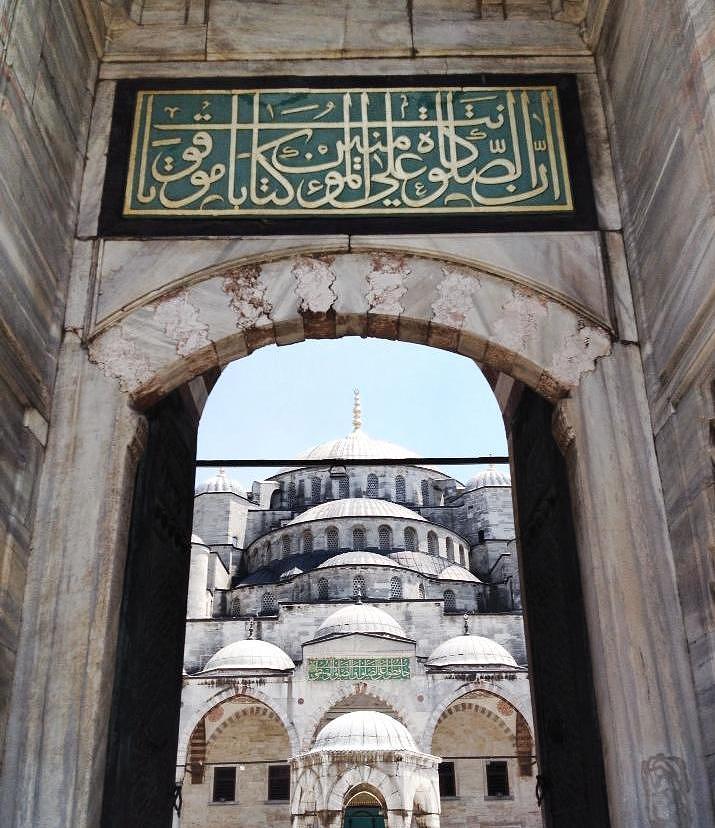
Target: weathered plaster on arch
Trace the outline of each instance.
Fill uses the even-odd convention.
[[[199,320],[199,310],[190,301],[186,291],[182,291],[176,295],[159,300],[155,305],[155,316],[157,320],[163,327],[164,333],[176,343],[176,351],[179,356],[186,356],[210,344],[208,336],[208,325]]]
[[[299,299],[299,307],[302,312],[319,313],[327,313],[333,305],[337,298],[337,294],[332,287],[336,281],[336,274],[332,268],[334,256],[299,256],[294,260],[291,271],[295,281],[295,292]]]

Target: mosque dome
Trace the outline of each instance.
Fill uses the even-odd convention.
[[[318,628],[315,635],[316,639],[337,635],[342,635],[360,633],[371,633],[406,638],[406,634],[401,626],[393,617],[383,610],[373,606],[360,603],[355,603],[341,608],[327,617]]]
[[[290,657],[280,648],[266,641],[254,639],[247,639],[234,642],[222,648],[209,659],[202,673],[220,673],[232,671],[255,672],[282,672],[295,669],[295,665]]]
[[[427,659],[427,666],[440,668],[451,667],[465,667],[482,669],[499,667],[513,669],[518,667],[514,659],[507,650],[496,642],[488,638],[475,635],[461,635],[449,639],[438,646]]]
[[[238,495],[245,498],[247,493],[237,481],[227,477],[224,468],[220,468],[217,474],[208,478],[202,483],[198,484],[195,488],[195,495],[207,493],[230,493]]]
[[[293,525],[320,520],[361,517],[392,518],[425,521],[424,517],[418,513],[402,505],[388,501],[375,498],[344,498],[337,500],[329,501],[310,508],[290,521],[288,525]]]
[[[419,455],[412,451],[392,442],[371,438],[362,428],[362,417],[359,393],[356,389],[353,410],[353,431],[345,437],[330,440],[319,444],[298,455],[297,461],[304,460],[378,459],[402,459],[418,457]]]
[[[482,470],[468,481],[465,487],[468,490],[489,487],[511,487],[511,480],[508,472],[498,469],[494,465],[490,465],[487,469]]]
[[[367,551],[348,551],[336,555],[321,563],[317,568],[324,568],[336,566],[387,566],[397,568],[402,568],[399,563],[384,555]]]
[[[412,736],[404,725],[390,716],[380,712],[370,710],[349,712],[337,717],[324,726],[318,734],[311,752],[330,751],[419,751]]]

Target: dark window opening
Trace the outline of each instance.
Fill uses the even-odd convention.
[[[236,767],[214,767],[213,790],[213,802],[231,802],[235,801],[236,777]]]
[[[270,765],[268,768],[268,800],[289,800],[290,796],[290,765]]]
[[[505,797],[509,796],[509,787],[507,761],[492,761],[487,763],[486,768],[487,796],[492,797]]]
[[[439,789],[440,797],[452,797],[456,796],[456,782],[454,762],[440,762],[438,768]]]

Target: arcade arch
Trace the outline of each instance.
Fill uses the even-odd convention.
[[[78,583],[105,583],[107,594],[68,597],[45,582],[38,571],[28,575],[39,586],[25,607],[26,638],[55,650],[54,660],[23,651],[18,659],[15,722],[9,735],[8,754],[18,767],[29,760],[19,747],[48,726],[31,704],[34,686],[59,699],[83,698],[86,727],[81,740],[97,749],[82,751],[69,713],[58,712],[45,741],[55,769],[91,811],[100,793],[83,790],[81,779],[97,778],[110,707],[113,664],[135,471],[147,445],[136,490],[145,493],[162,444],[182,447],[174,462],[178,474],[162,495],[166,505],[190,501],[192,430],[206,394],[219,367],[266,344],[350,335],[375,336],[420,342],[469,356],[485,368],[511,427],[518,499],[528,436],[538,435],[543,446],[553,434],[566,459],[575,520],[575,546],[582,571],[588,638],[595,668],[593,684],[603,739],[610,807],[618,825],[640,824],[649,795],[640,772],[641,762],[660,755],[688,758],[693,765],[690,805],[697,815],[708,798],[700,765],[699,732],[651,436],[638,350],[616,340],[610,321],[599,254],[593,252],[578,280],[559,246],[586,244],[574,234],[568,241],[523,238],[518,256],[522,271],[434,248],[430,255],[354,244],[348,254],[341,242],[277,254],[238,255],[225,261],[210,240],[197,245],[192,261],[211,248],[202,269],[185,275],[177,264],[185,248],[179,243],[153,268],[149,247],[140,274],[132,271],[143,242],[106,254],[98,279],[104,284],[85,342],[69,334],[62,348],[45,470],[68,469],[69,485],[58,500],[48,470],[42,483],[37,512],[50,517],[46,530],[37,531],[34,559]],[[99,683],[46,665],[92,660],[100,647],[105,680]],[[34,819],[47,822],[54,806],[39,784]],[[70,635],[79,618],[91,619],[94,635],[83,644]],[[171,531],[178,544],[191,528],[180,509]],[[521,544],[539,543],[538,526],[522,527]],[[135,498],[134,520],[148,521],[148,503]],[[632,586],[626,607],[617,589],[623,576]],[[77,449],[77,434],[92,433],[92,449]],[[55,639],[42,635],[47,616],[55,619]],[[107,796],[123,787],[111,775],[111,750]],[[567,471],[553,475],[555,490],[562,493]],[[102,484],[108,493],[100,505],[91,494]],[[78,555],[79,548],[97,550],[94,556]],[[134,598],[124,595],[130,619]],[[487,259],[499,257],[486,241]],[[136,539],[129,552],[130,569],[136,553]],[[180,571],[166,589],[182,583]],[[131,684],[133,672],[116,672]],[[528,616],[529,577],[524,580]]]

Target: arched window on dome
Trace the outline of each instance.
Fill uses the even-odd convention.
[[[457,608],[456,605],[456,596],[453,590],[448,589],[443,593],[444,605],[444,612],[455,612]]]
[[[406,502],[406,485],[404,476],[398,475],[395,479],[395,502],[402,503]]]
[[[261,604],[261,615],[277,615],[277,603],[273,592],[267,592],[262,595]]]
[[[292,538],[288,535],[283,535],[281,539],[283,556],[290,555],[292,550]]]
[[[414,528],[409,526],[404,529],[404,543],[406,551],[417,552],[417,534]]]
[[[338,484],[339,488],[339,498],[342,499],[348,498],[350,496],[349,483],[349,477],[341,477]]]
[[[455,561],[454,554],[454,545],[453,541],[451,537],[447,537],[446,542],[446,557],[451,561]]]
[[[425,599],[426,596],[424,584],[419,582],[418,587],[418,597],[421,599]]]
[[[390,596],[391,600],[401,600],[403,596],[402,585],[400,578],[393,576],[390,582]]]
[[[367,475],[366,497],[377,498],[378,496],[378,478],[376,474],[372,473]]]
[[[329,586],[328,582],[326,578],[320,578],[318,581],[318,596],[319,600],[328,600],[329,596]]]
[[[302,545],[303,553],[313,553],[313,533],[309,530],[305,530],[302,535]]]
[[[324,491],[323,496],[324,500],[327,501],[333,500],[333,496],[332,481],[328,478],[325,483]]]
[[[296,505],[296,488],[295,484],[291,482],[288,486],[287,491],[287,506],[289,510],[294,510]]]
[[[357,597],[364,598],[366,595],[366,586],[364,577],[361,575],[356,575],[353,580],[353,595],[356,599]]]
[[[459,552],[461,565],[466,568],[467,567],[467,563],[466,556],[464,548],[460,544]]]
[[[326,528],[326,547],[328,551],[339,551],[339,534],[337,528],[333,526]]]
[[[430,485],[428,480],[422,480],[421,484],[422,506],[430,505]]]
[[[353,546],[353,550],[358,551],[364,551],[366,546],[366,541],[365,530],[361,527],[354,527],[352,534]]]
[[[321,495],[321,481],[320,477],[313,477],[311,480],[311,500],[313,504],[319,503]]]
[[[380,525],[378,531],[378,539],[380,551],[388,551],[392,549],[392,531],[390,527],[386,525]]]
[[[231,599],[230,608],[230,615],[233,617],[238,617],[240,614],[240,597],[235,596]]]
[[[428,554],[434,556],[438,555],[438,539],[436,533],[431,530],[428,533],[427,538]]]

